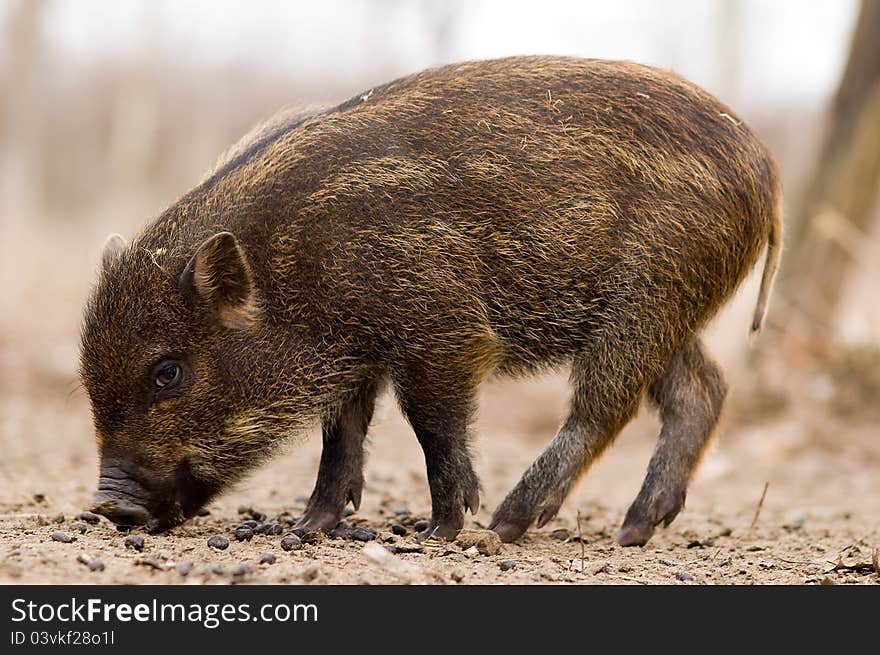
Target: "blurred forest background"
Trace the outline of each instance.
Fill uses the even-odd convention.
[[[88,419],[85,400],[75,381],[80,310],[94,277],[104,236],[116,230],[128,237],[198,181],[219,154],[257,122],[284,106],[337,103],[375,84],[430,66],[465,59],[540,53],[637,60],[674,70],[720,96],[768,142],[785,176],[787,241],[782,270],[764,333],[754,345],[745,339],[758,285],[754,275],[710,328],[709,343],[734,383],[730,414],[755,422],[783,412],[816,411],[876,427],[880,408],[880,233],[880,1],[713,0],[658,3],[647,0],[507,2],[501,0],[294,2],[1,0],[0,5],[0,441],[7,457],[0,475],[12,487],[20,464],[40,456],[29,441],[38,425],[91,449],[89,429],[73,437],[64,428],[71,411]],[[544,443],[553,428],[541,428]]]

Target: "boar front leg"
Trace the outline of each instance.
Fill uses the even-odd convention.
[[[346,503],[351,501],[356,510],[360,506],[363,484],[364,442],[372,416],[379,384],[375,381],[369,381],[339,406],[333,414],[324,418],[322,425],[323,447],[316,484],[304,514],[295,527],[296,531],[307,532],[319,530],[331,531],[341,519]]]
[[[456,375],[447,371],[424,370],[420,368],[400,374],[395,380],[399,400],[403,411],[414,431],[424,453],[432,503],[432,520],[429,534],[452,540],[463,527],[465,508],[476,514],[479,508],[479,483],[472,466],[468,447],[469,425],[473,415],[476,384],[469,384],[470,373],[465,370]]]
[[[720,414],[726,394],[726,385],[719,367],[703,353],[699,340],[694,340],[675,353],[661,376],[649,387],[649,398],[659,406],[662,420],[662,430],[640,493],[629,509],[616,540],[620,545],[644,545],[653,534],[655,526],[661,523],[668,525],[683,507],[688,483],[702,453],[712,434]]]

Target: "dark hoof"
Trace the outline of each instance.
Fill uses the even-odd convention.
[[[441,523],[439,524],[432,524],[425,533],[425,538],[437,538],[451,541],[455,540],[463,526],[446,523]]]
[[[511,543],[516,541],[524,535],[528,527],[509,522],[501,522],[496,524],[491,525],[489,528],[498,534],[502,542],[507,543]]]
[[[293,531],[298,534],[300,531],[304,534],[320,531],[327,533],[334,529],[341,519],[341,513],[323,510],[317,510],[315,511],[307,511],[295,525]]]
[[[615,542],[621,546],[644,546],[650,538],[654,531],[654,527],[649,525],[643,524],[637,525],[632,524],[628,525],[624,525],[615,537]]]

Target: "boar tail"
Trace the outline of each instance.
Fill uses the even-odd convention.
[[[770,221],[770,227],[767,239],[767,247],[765,263],[757,302],[751,327],[751,333],[756,334],[761,330],[768,306],[770,295],[779,265],[782,247],[782,231],[783,197],[778,177],[774,174],[773,207],[773,214]]]

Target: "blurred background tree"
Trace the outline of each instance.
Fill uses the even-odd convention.
[[[844,286],[853,272],[866,265],[867,256],[864,245],[874,230],[880,204],[880,0],[861,0],[846,65],[828,112],[828,124],[816,164],[803,198],[793,200],[798,209],[790,215],[782,291],[797,308],[799,316],[789,323],[817,356],[827,355],[829,348],[833,348],[836,318]]]

